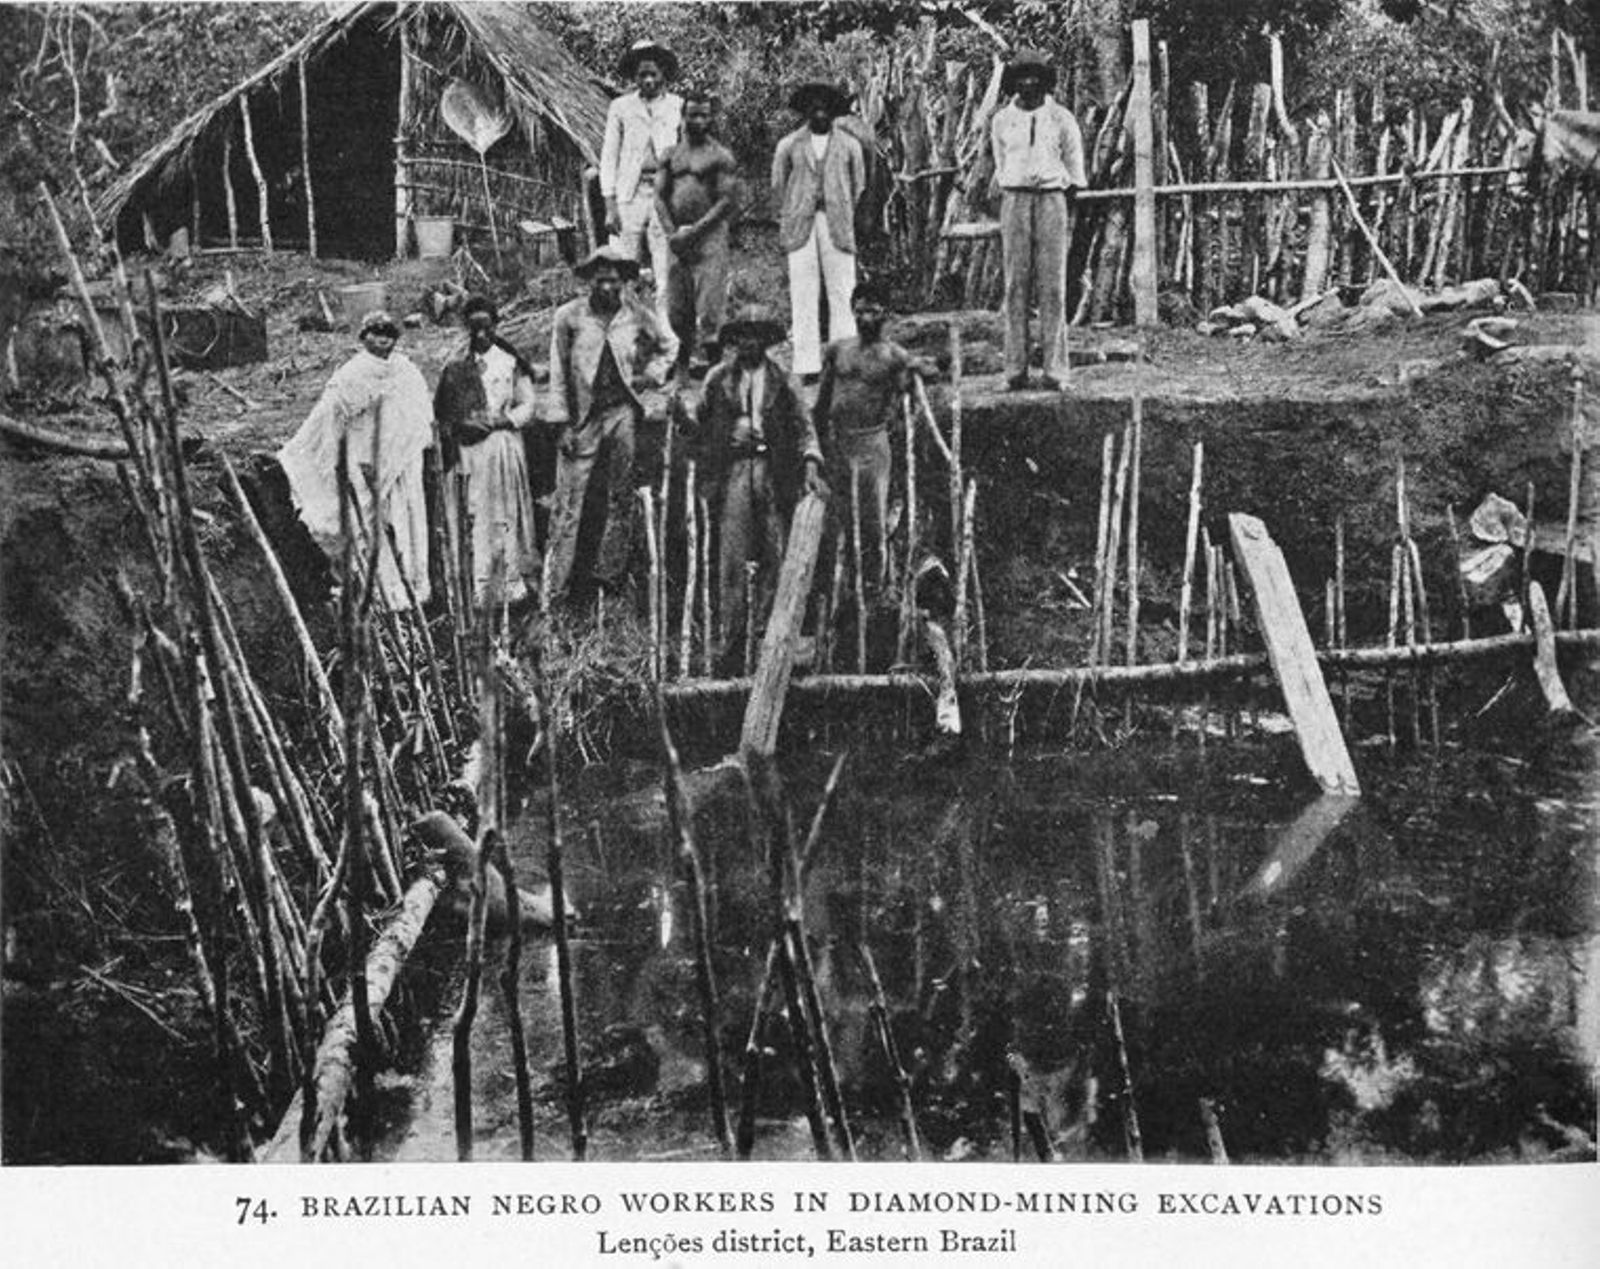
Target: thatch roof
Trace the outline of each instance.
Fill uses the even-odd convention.
[[[96,215],[105,224],[115,223],[122,209],[152,177],[164,183],[179,176],[195,144],[240,98],[265,86],[278,87],[285,76],[293,76],[301,59],[308,61],[370,19],[387,24],[420,20],[444,11],[460,25],[472,56],[490,65],[502,80],[506,103],[527,134],[542,122],[569,140],[588,163],[597,163],[610,94],[567,51],[556,36],[538,21],[534,5],[457,0],[429,0],[425,3],[355,3],[330,17],[324,24],[178,124],[166,138],[148,150],[96,200]]]

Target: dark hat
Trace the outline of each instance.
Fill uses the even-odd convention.
[[[674,80],[680,71],[677,57],[669,48],[651,39],[644,39],[634,43],[619,59],[617,69],[619,77],[629,80],[633,78],[641,61],[651,60],[659,65],[666,80]]]
[[[790,108],[802,114],[808,114],[813,104],[822,103],[834,118],[849,113],[854,95],[842,86],[824,81],[803,81],[792,89],[788,101]]]
[[[609,264],[617,267],[625,280],[633,280],[637,278],[640,268],[638,260],[620,249],[607,245],[596,249],[572,267],[578,278],[588,279],[600,265]]]
[[[492,324],[498,323],[498,311],[492,300],[482,295],[473,295],[463,304],[462,315],[463,323],[469,323],[476,314],[486,314]]]
[[[1016,78],[1022,71],[1036,71],[1044,77],[1046,92],[1053,91],[1058,81],[1057,71],[1048,56],[1040,50],[1026,49],[1016,53],[1002,72],[1000,91],[1002,95],[1010,95],[1016,91]]]
[[[762,304],[749,304],[739,307],[722,325],[719,332],[719,341],[725,347],[743,338],[753,336],[767,346],[781,342],[786,336],[786,326],[772,307]]]
[[[890,289],[886,282],[876,277],[863,277],[857,282],[852,295],[852,304],[870,302],[887,309],[891,300]]]
[[[397,339],[400,334],[400,325],[386,310],[375,309],[366,313],[359,322],[358,334],[363,337],[371,331],[384,331]]]

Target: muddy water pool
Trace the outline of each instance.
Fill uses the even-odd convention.
[[[1571,1158],[1593,1128],[1600,1039],[1600,797],[1590,748],[1530,741],[1527,752],[1359,753],[1365,796],[1351,803],[1317,798],[1288,736],[1259,737],[1199,752],[1192,742],[1151,742],[1091,755],[1038,748],[996,758],[855,753],[806,891],[806,924],[859,1157],[903,1158],[899,1095],[869,1019],[870,991],[857,948],[869,947],[881,974],[926,1159],[1011,1159],[1013,1087],[1020,1089],[1023,1157],[1107,1161],[1126,1158],[1133,1129],[1146,1160],[1209,1158],[1202,1099],[1214,1109],[1222,1143],[1234,1162],[1514,1161]],[[566,792],[568,880],[583,917],[573,947],[591,1159],[714,1159],[686,892],[667,853],[653,771],[641,764],[588,771]],[[738,1067],[768,944],[767,877],[745,836],[740,785],[726,780],[705,798],[696,829],[706,867],[727,1079],[736,1113]],[[409,1073],[390,1082],[384,1159],[454,1159],[449,1011],[459,995],[459,969],[438,968],[440,1009]],[[569,1159],[555,947],[535,938],[523,953],[522,1002],[536,1096],[538,1158]],[[473,1044],[475,1158],[517,1158],[518,1134],[507,1022],[493,972],[486,971]],[[756,1157],[808,1159],[812,1147],[781,1021],[767,1025]],[[797,822],[807,822],[832,755],[813,752],[784,763]],[[531,812],[517,844],[523,876],[541,867],[544,847]]]

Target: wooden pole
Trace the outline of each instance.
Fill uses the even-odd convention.
[[[699,546],[698,505],[696,495],[696,462],[690,457],[686,466],[684,506],[685,546],[685,582],[681,607],[681,630],[678,663],[679,678],[690,677],[697,592],[699,583],[698,572]]]
[[[1177,661],[1181,664],[1188,660],[1189,646],[1189,627],[1193,598],[1193,584],[1203,482],[1204,441],[1196,441],[1193,446],[1192,473],[1189,493],[1184,562],[1180,596],[1178,645]]]
[[[1100,661],[1107,663],[1111,660],[1115,625],[1115,580],[1121,548],[1122,522],[1133,447],[1132,423],[1124,428],[1114,485],[1107,539],[1105,562],[1107,579],[1104,594],[1104,602],[1100,612],[1101,630],[1098,646]]]
[[[254,145],[252,116],[249,105],[249,93],[240,94],[239,102],[243,128],[243,136],[246,153],[257,186],[259,222],[263,250],[270,254],[273,250],[267,183]]]
[[[404,259],[407,251],[412,210],[412,176],[408,142],[409,114],[412,102],[413,52],[409,21],[400,21],[399,26],[399,79],[397,97],[396,133],[394,139],[394,191],[395,259]]]
[[[1141,487],[1143,405],[1141,393],[1135,390],[1132,403],[1132,421],[1133,455],[1131,469],[1128,520],[1127,571],[1128,597],[1128,622],[1126,652],[1126,660],[1129,665],[1137,664],[1138,657],[1139,589],[1140,577],[1139,554],[1139,507]]]
[[[863,942],[858,948],[873,995],[869,1011],[878,1040],[896,1086],[900,1105],[900,1120],[906,1159],[913,1162],[919,1161],[922,1156],[911,1092],[912,1082],[905,1069],[894,1035],[889,1007],[878,972],[869,947]]]
[[[962,469],[962,401],[963,359],[960,323],[953,320],[950,325],[950,372],[951,378],[950,401],[951,432],[948,481],[951,526],[950,559],[958,559],[963,532],[964,483]],[[952,639],[958,666],[962,661],[965,647],[966,590],[967,580],[964,573],[958,569],[955,578],[955,618]]]
[[[1407,287],[1360,212],[1355,193],[1336,159],[1330,159],[1330,168],[1349,205],[1353,221],[1366,239],[1384,273],[1395,286],[1414,316],[1421,317],[1422,311],[1415,298]]]
[[[1258,519],[1235,512],[1228,517],[1235,555],[1251,580],[1258,623],[1309,770],[1327,792],[1359,795],[1359,783],[1328,695],[1316,655],[1281,552]]]
[[[678,753],[667,724],[665,701],[658,686],[656,701],[659,735],[663,753],[666,802],[670,831],[676,846],[679,865],[688,884],[696,955],[696,979],[702,1007],[702,1034],[712,1112],[713,1132],[724,1158],[732,1157],[733,1145],[730,1133],[720,1047],[720,1011],[712,961],[711,939],[707,917],[706,889],[701,861],[693,836],[690,807],[684,789]]]
[[[584,1119],[584,1095],[577,1029],[577,1020],[564,879],[564,855],[559,801],[557,729],[548,725],[545,732],[548,802],[546,815],[547,831],[547,870],[550,886],[560,995],[569,1131],[574,1160],[583,1161],[587,1153],[587,1135]],[[554,719],[553,705],[554,696],[549,677],[547,644],[541,661],[544,714],[547,719]]]
[[[859,464],[852,459],[848,471],[850,490],[850,530],[852,561],[852,584],[855,613],[856,659],[858,673],[866,673],[868,616],[866,606],[863,573],[863,548],[861,540],[860,469]],[[958,605],[964,598],[964,590],[958,587]]]
[[[1149,20],[1138,19],[1132,22],[1133,86],[1128,108],[1132,123],[1134,160],[1134,239],[1129,283],[1133,294],[1134,318],[1136,326],[1145,327],[1155,325],[1159,319],[1157,298],[1158,250],[1155,214],[1153,132]]]
[[[647,485],[636,490],[643,509],[648,559],[648,607],[650,650],[650,671],[652,679],[660,680],[662,676],[662,626],[663,616],[660,605],[660,579],[661,566],[654,509],[653,492]],[[753,614],[747,612],[746,621],[753,621]]]
[[[306,61],[303,56],[297,61],[300,113],[300,133],[303,181],[305,190],[308,254],[313,258],[318,257],[318,240],[310,148],[308,80],[306,70]],[[200,247],[197,235],[194,248]]]
[[[232,134],[225,124],[222,139],[222,148],[221,171],[226,199],[227,223],[230,249],[237,250],[239,244],[237,199],[231,176],[232,148]]]
[[[909,394],[902,394],[901,405],[905,451],[905,506],[906,516],[905,561],[901,579],[900,607],[895,662],[898,666],[905,664],[910,651],[910,642],[916,607],[916,579],[919,525],[916,495],[917,466],[916,459],[916,432]]]
[[[1576,624],[1577,590],[1576,558],[1575,553],[1582,488],[1581,482],[1583,453],[1585,446],[1585,424],[1583,408],[1584,373],[1581,363],[1574,365],[1571,374],[1572,402],[1570,420],[1570,443],[1571,447],[1568,512],[1564,541],[1563,566],[1555,603],[1555,619],[1560,624],[1572,629]],[[1600,557],[1594,562],[1600,567]]]
[[[714,673],[713,663],[716,641],[713,622],[712,588],[713,580],[710,555],[712,535],[708,501],[704,495],[697,495],[696,500],[699,518],[704,530],[700,537],[701,613],[703,671],[708,678]]]

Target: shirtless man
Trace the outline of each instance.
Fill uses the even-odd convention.
[[[723,318],[726,302],[730,225],[736,213],[738,194],[737,162],[732,152],[709,135],[714,105],[710,91],[699,88],[683,89],[683,139],[664,156],[658,173],[656,211],[674,257],[668,282],[667,311],[680,348],[680,361],[695,378],[706,370]]]

